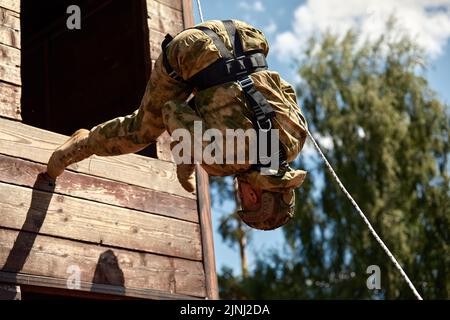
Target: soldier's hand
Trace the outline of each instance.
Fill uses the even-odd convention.
[[[195,166],[190,164],[181,164],[177,166],[177,177],[179,181],[182,186],[186,191],[191,193],[195,191],[195,177],[194,172]]]

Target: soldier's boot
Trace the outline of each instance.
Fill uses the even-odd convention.
[[[62,145],[55,150],[51,156],[48,162],[47,167],[47,173],[52,179],[56,179],[60,175],[62,174],[66,167],[72,164],[80,161],[94,154],[88,144],[89,130],[83,129],[79,129]]]
[[[181,164],[177,166],[177,177],[180,183],[185,190],[191,193],[195,191],[195,177],[194,172],[195,166],[190,164]]]

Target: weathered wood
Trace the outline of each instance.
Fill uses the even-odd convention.
[[[45,166],[28,161],[4,155],[0,155],[0,181],[12,184],[35,188],[39,190],[48,191],[95,201],[108,204],[166,216],[193,222],[198,223],[198,216],[195,200],[181,197],[162,192],[158,192],[151,190],[119,182],[103,179],[82,174],[75,174],[69,171],[65,171],[58,179],[56,185],[50,186],[48,181],[42,180],[42,183],[35,185],[37,175],[46,170]]]
[[[20,50],[15,48],[0,44],[0,79],[14,84],[21,85],[20,60]]]
[[[0,0],[0,7],[15,11],[15,12],[19,13],[20,11],[20,0]]]
[[[148,6],[149,28],[161,32],[165,34],[169,33],[173,35],[178,33],[183,30],[183,15],[181,11],[171,8],[164,4],[160,3],[156,1],[149,1]]]
[[[134,288],[160,290],[165,292],[204,297],[205,293],[203,268],[201,262],[191,261],[150,254],[134,252],[94,245],[40,235],[34,235],[24,231],[19,232],[14,230],[0,229],[0,264],[2,271],[49,277],[70,281],[70,276],[74,276],[74,270],[80,270],[79,277],[80,282],[110,285],[124,288],[123,290],[126,294],[126,288]],[[17,248],[17,241],[23,241],[30,242],[28,238],[33,238],[28,248]]]
[[[21,81],[20,68],[18,67],[14,67],[7,65],[1,64],[0,62],[0,80],[14,84],[19,85],[21,85]]]
[[[147,0],[147,4],[148,6],[150,2],[156,1],[162,4],[166,5],[171,8],[181,11],[182,9],[182,1],[184,0]]]
[[[213,233],[211,215],[211,203],[210,199],[208,175],[204,169],[202,169],[200,165],[196,165],[196,176],[198,195],[198,209],[200,217],[200,222],[202,239],[203,257],[203,263],[204,265],[207,297],[210,299],[219,299],[218,288],[218,283],[216,271],[214,248]]]
[[[166,35],[158,31],[151,29],[149,30],[150,44],[150,56],[152,60],[152,62],[156,60],[158,60],[157,59],[161,53],[161,44],[164,39],[165,36]]]
[[[182,0],[183,20],[185,29],[188,28],[193,27],[195,23],[194,17],[193,6],[193,0]]]
[[[147,299],[162,300],[198,300],[203,298],[173,293],[150,289],[132,288],[123,287],[105,284],[93,284],[89,282],[80,281],[80,285],[78,290],[67,288],[67,279],[61,279],[49,277],[32,275],[20,273],[15,273],[0,271],[0,281],[7,283],[20,284],[21,292],[25,292],[24,297],[29,292],[41,293],[60,296],[69,296],[73,297],[103,300]]]
[[[175,164],[168,162],[132,154],[134,155],[124,155],[112,157],[101,157],[93,156],[77,164],[70,166],[69,169],[75,171],[143,187],[176,195],[183,197],[195,199],[195,194],[191,194],[184,190],[178,181],[176,175],[176,168]],[[0,118],[0,154],[8,155],[46,164],[52,152],[60,145],[66,141],[68,137],[63,135],[44,130],[13,121]]]
[[[21,293],[20,286],[14,284],[10,284],[0,283],[0,300],[21,300]]]
[[[2,44],[0,44],[0,63],[6,65],[14,67],[20,67],[21,61],[21,53],[19,49],[10,47]]]
[[[2,6],[3,1],[0,0],[0,25],[16,30],[20,30],[20,14]]]
[[[40,191],[8,184],[0,183],[0,226],[15,229],[41,233],[66,238],[130,249],[143,251],[196,260],[202,260],[200,237],[200,232],[198,224],[150,214],[134,210],[107,205],[99,203]]]
[[[1,25],[0,26],[0,43],[3,44],[16,48],[20,49],[21,45],[21,39],[20,32],[17,30],[12,29],[12,28]]]
[[[157,148],[157,153],[158,159],[172,162],[174,161],[170,147],[171,137],[166,130],[163,134],[158,137],[156,146]]]
[[[21,87],[20,87],[6,83],[0,81],[0,116],[9,118],[17,120],[21,120],[21,109],[20,105],[21,105],[20,101],[21,97]]]

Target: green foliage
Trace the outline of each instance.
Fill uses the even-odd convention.
[[[308,120],[311,133],[330,138],[334,145],[324,152],[346,186],[425,299],[436,298],[449,298],[450,284],[449,274],[450,258],[449,246],[450,190],[448,157],[449,153],[449,108],[439,101],[424,77],[426,56],[409,37],[402,37],[392,31],[375,41],[361,44],[357,33],[351,30],[342,39],[328,33],[310,41],[299,71],[302,81],[298,89],[299,102]],[[298,189],[296,219],[283,228],[289,253],[287,257],[275,254],[262,258],[249,278],[242,282],[226,269],[220,277],[222,298],[237,298],[414,298],[411,291],[344,195],[322,164],[312,164],[300,156],[301,167],[310,169],[309,179]],[[377,264],[381,269],[381,290],[369,291],[366,286],[366,267]],[[389,22],[390,29],[395,31],[395,24]]]

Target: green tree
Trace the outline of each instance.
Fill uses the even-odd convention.
[[[412,280],[424,298],[448,298],[450,288],[449,269],[450,263],[449,240],[450,198],[449,163],[449,107],[441,103],[429,86],[424,76],[427,67],[425,54],[408,36],[401,36],[396,32],[395,23],[391,20],[387,26],[389,31],[375,41],[361,42],[357,32],[351,30],[342,38],[329,33],[310,39],[299,70],[302,81],[298,88],[299,102],[308,120],[311,132],[331,140],[333,146],[324,150],[329,160],[341,179]],[[297,190],[296,219],[284,228],[288,254],[275,253],[261,260],[248,279],[240,283],[240,291],[253,298],[415,298],[395,267],[373,238],[359,216],[331,177],[322,163],[307,161],[301,156],[298,165],[309,170],[309,179]],[[381,267],[381,290],[370,290],[366,287],[367,269],[371,264]],[[232,282],[232,274],[225,272],[220,278],[223,294],[228,297],[238,290],[228,291],[226,285]]]

